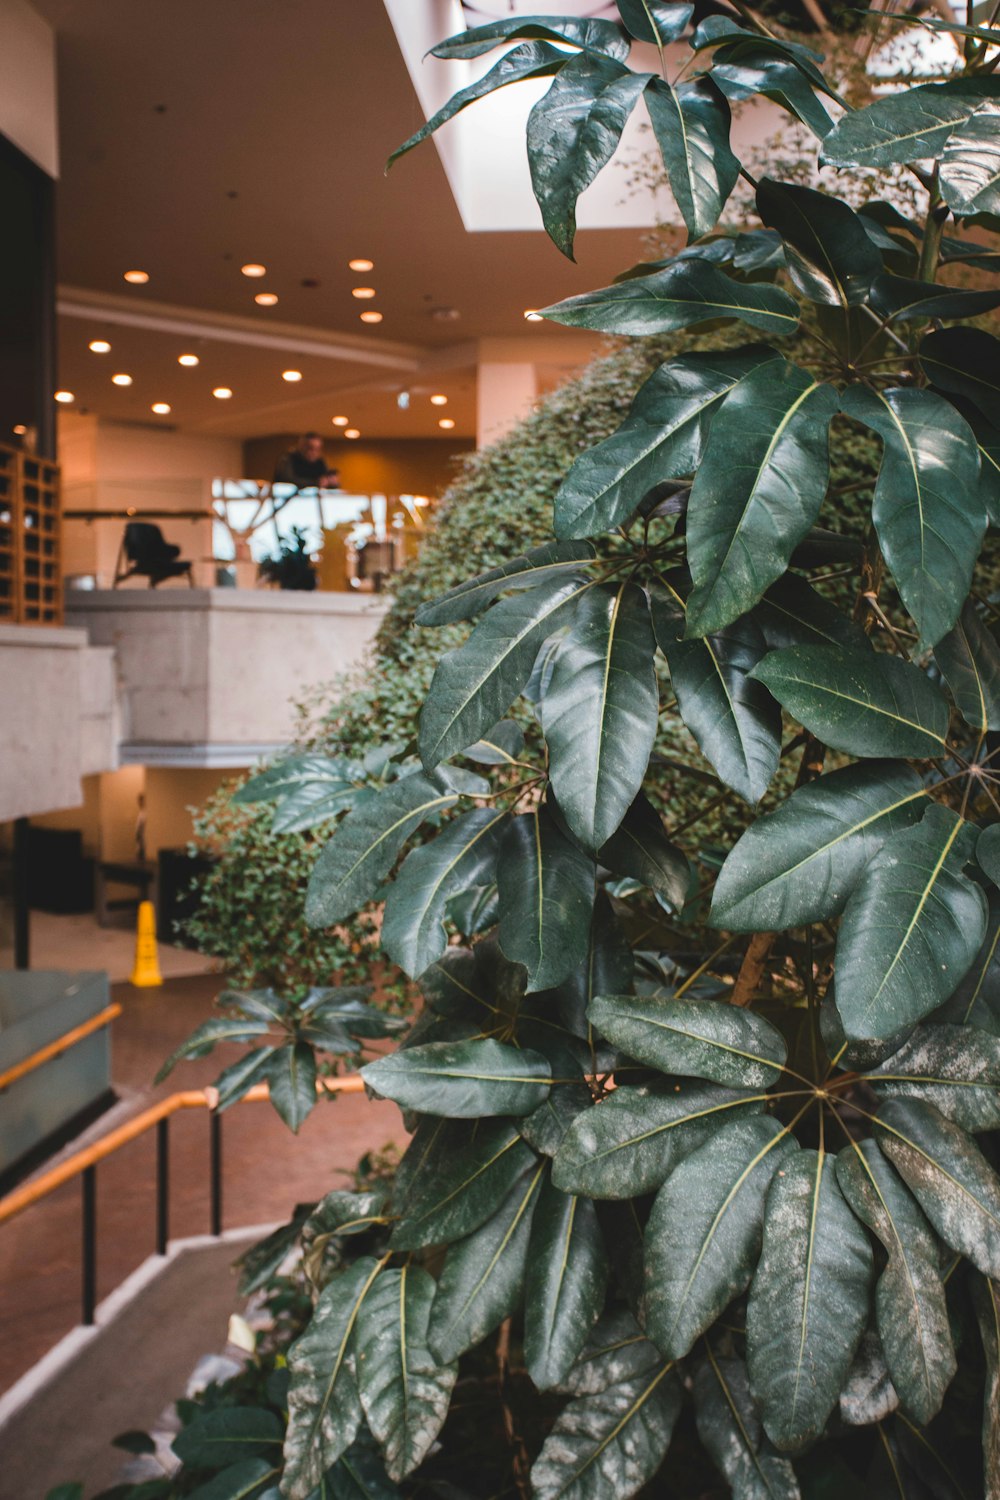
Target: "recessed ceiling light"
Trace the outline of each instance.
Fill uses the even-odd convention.
[[[130,374],[122,373],[116,373],[111,378],[113,383],[119,386],[124,387],[131,386],[133,379]]]
[[[272,292],[262,292],[255,295],[254,300],[258,305],[267,307],[276,305],[279,299],[277,295]]]
[[[200,361],[197,355],[189,353],[178,355],[178,363],[185,367],[193,367],[198,365]]]
[[[88,347],[93,353],[104,354],[110,352],[111,348],[111,344],[105,340],[96,339],[89,343]]]
[[[380,323],[383,319],[383,313],[372,310],[360,313],[360,320],[366,323],[373,324]]]
[[[351,270],[357,272],[367,272],[374,269],[374,264],[370,259],[362,258],[357,258],[349,261],[348,265]]]
[[[448,397],[444,394],[439,393],[430,395],[430,401],[432,405],[439,406],[445,406],[448,402]]]
[[[140,270],[129,270],[124,273],[124,279],[131,284],[147,284],[150,278],[147,272]]]
[[[453,429],[455,425],[455,421],[450,418],[443,418],[438,420],[438,426],[443,429]]]
[[[524,317],[526,321],[536,322],[537,321],[543,321],[543,316],[539,311],[532,309],[524,311]]]
[[[362,300],[373,299],[376,295],[376,290],[371,287],[356,287],[352,289],[352,296],[357,299]]]
[[[252,278],[259,278],[266,275],[266,267],[258,263],[248,263],[241,266],[242,275]]]
[[[67,404],[72,403],[75,399],[74,393],[67,390],[57,390],[54,395],[54,399],[61,404]]]
[[[349,417],[342,415],[336,415],[331,418],[333,425],[338,427],[342,427],[346,428],[349,424]]]
[[[348,439],[358,439],[361,435],[359,430],[355,428],[347,428],[344,432],[344,437]]]
[[[154,414],[161,415],[168,415],[171,411],[171,407],[168,403],[162,402],[152,403],[151,410]]]
[[[282,379],[293,384],[302,380],[302,372],[294,369],[290,369],[282,372]]]
[[[12,430],[15,435],[25,435],[27,430],[25,424],[16,424]]]
[[[227,387],[222,386],[214,388],[212,394],[216,399],[225,400],[231,398],[233,394],[232,390]]]

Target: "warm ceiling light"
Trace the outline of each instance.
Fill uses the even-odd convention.
[[[74,393],[67,390],[57,390],[54,395],[54,399],[58,402],[64,404],[72,403],[75,399]]]
[[[118,386],[124,387],[131,386],[133,379],[130,374],[122,373],[116,373],[111,378],[113,383]]]
[[[12,430],[15,435],[25,435],[27,430],[26,425],[24,424],[16,424]]]
[[[171,411],[171,407],[168,403],[162,402],[152,403],[151,410],[154,414],[161,415],[168,415]]]
[[[100,354],[105,354],[111,351],[111,345],[108,341],[97,339],[90,342],[88,347],[92,352]]]
[[[443,429],[449,430],[454,428],[455,424],[454,420],[450,418],[443,418],[438,420],[438,426]]]
[[[213,389],[212,395],[217,399],[224,400],[231,398],[233,394],[232,390],[227,387],[221,386]]]
[[[447,404],[449,398],[444,394],[438,393],[430,396],[430,401],[432,405],[439,406],[443,406]]]
[[[241,269],[243,275],[252,278],[259,278],[266,275],[266,267],[258,263],[249,263],[242,266]]]
[[[282,372],[282,379],[290,383],[296,383],[302,380],[302,372],[294,369],[290,369]]]
[[[360,258],[350,260],[348,264],[351,270],[357,272],[367,272],[374,269],[374,264],[370,259]]]
[[[178,363],[185,367],[193,367],[198,365],[200,361],[198,355],[187,353],[178,356]]]
[[[345,428],[349,425],[349,417],[342,415],[336,415],[331,419],[334,426]]]
[[[360,320],[366,323],[373,324],[380,323],[383,319],[383,313],[373,310],[364,312],[360,314]]]
[[[371,287],[356,287],[352,289],[352,296],[357,299],[362,300],[373,299],[376,295],[376,290]]]
[[[272,292],[262,292],[255,295],[254,300],[257,305],[268,307],[273,306],[277,304],[279,299],[277,295]]]
[[[539,321],[543,321],[543,316],[539,311],[532,309],[524,311],[524,316],[525,320],[533,322]]]
[[[358,439],[361,435],[359,430],[355,428],[347,428],[344,432],[344,437],[348,439]]]
[[[138,285],[148,283],[150,278],[147,272],[140,270],[129,270],[124,273],[124,279],[129,283]]]

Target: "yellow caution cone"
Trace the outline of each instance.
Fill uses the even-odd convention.
[[[156,939],[155,908],[150,900],[140,902],[138,911],[135,960],[130,982],[135,987],[156,987],[162,985],[163,981],[159,968]]]

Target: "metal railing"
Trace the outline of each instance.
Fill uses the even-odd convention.
[[[156,1132],[155,1172],[156,1176],[155,1252],[164,1256],[169,1242],[170,1186],[169,1122],[173,1115],[185,1109],[202,1108],[209,1110],[209,1174],[210,1184],[209,1231],[214,1236],[221,1236],[223,1209],[223,1152],[222,1115],[217,1111],[218,1093],[213,1087],[181,1092],[165,1097],[88,1147],[81,1149],[39,1176],[0,1199],[0,1225],[16,1217],[74,1178],[81,1178],[81,1323],[91,1325],[95,1322],[98,1254],[97,1169],[101,1162],[151,1130]],[[355,1074],[318,1081],[317,1093],[362,1092],[365,1084],[359,1075]],[[270,1096],[266,1083],[252,1088],[239,1103],[265,1102]],[[103,1011],[104,1023],[111,1018]]]

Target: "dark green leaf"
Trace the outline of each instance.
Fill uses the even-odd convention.
[[[992,824],[981,832],[976,845],[976,857],[980,866],[995,886],[1000,887],[1000,824]]]
[[[146,1431],[139,1429],[130,1429],[116,1436],[112,1441],[112,1446],[132,1454],[154,1454],[156,1450],[156,1443],[154,1438]],[[284,1431],[279,1425],[279,1443]],[[268,1412],[261,1415],[270,1416]],[[232,1457],[227,1455],[230,1462]]]
[[[544,1162],[520,1179],[490,1220],[469,1237],[448,1248],[432,1311],[429,1338],[430,1350],[439,1361],[451,1361],[482,1340],[517,1308],[522,1296],[532,1221],[545,1168]]]
[[[969,590],[987,519],[981,502],[979,458],[973,431],[948,401],[928,390],[901,388],[878,391],[855,384],[842,394],[842,411],[874,430],[883,439],[884,451],[875,490],[872,514],[882,548],[907,609],[919,625],[923,645],[934,645],[954,626]]]
[[[641,1374],[651,1373],[663,1364],[662,1357],[656,1348],[643,1334],[631,1312],[619,1306],[604,1314],[590,1331],[583,1350],[560,1388],[566,1393],[578,1396],[595,1394]]]
[[[687,636],[700,636],[723,629],[755,605],[769,586],[784,573],[795,546],[806,537],[819,511],[828,483],[828,426],[839,405],[836,391],[787,361],[776,359],[760,366],[743,378],[726,398],[713,421],[704,458],[695,477],[687,510],[687,555],[694,585],[687,603]]]
[[[908,1415],[924,1426],[937,1414],[956,1367],[944,1288],[938,1270],[940,1247],[919,1207],[874,1140],[869,1139],[844,1148],[837,1160],[837,1179],[856,1216],[880,1239],[888,1258],[876,1287],[876,1311],[879,1334],[889,1374]]]
[[[293,1133],[297,1132],[316,1104],[317,1065],[313,1048],[306,1042],[300,1041],[277,1049],[268,1061],[267,1074],[271,1102],[278,1114]]]
[[[546,1390],[561,1383],[581,1352],[592,1324],[603,1308],[608,1269],[606,1253],[594,1206],[588,1197],[570,1196],[544,1182],[533,1217],[529,1247],[525,1294],[525,1364],[537,1390]]]
[[[254,1048],[224,1070],[215,1081],[214,1086],[217,1092],[216,1111],[220,1113],[241,1099],[256,1084],[266,1081],[275,1047]]]
[[[662,79],[654,78],[644,94],[653,130],[674,197],[693,241],[710,232],[717,223],[739,175],[739,162],[729,146],[731,116],[728,101],[707,75],[672,86]]]
[[[500,594],[508,590],[532,589],[538,583],[565,576],[576,576],[581,565],[594,557],[593,547],[583,543],[549,542],[460,584],[435,600],[420,606],[416,613],[416,623],[433,627],[472,618],[484,609]]]
[[[555,656],[552,673],[542,698],[541,721],[550,754],[550,776],[559,809],[574,836],[587,848],[596,851],[614,834],[642,785],[657,728],[659,697],[654,665],[655,644],[646,594],[638,585],[626,582],[594,588],[581,600]]]
[[[820,1436],[839,1396],[867,1322],[873,1259],[869,1240],[839,1189],[834,1160],[823,1152],[800,1150],[787,1158],[771,1183],[766,1202],[761,1256],[751,1286],[747,1310],[747,1359],[750,1381],[768,1436],[782,1451],[800,1451]]]
[[[879,1335],[870,1327],[862,1337],[852,1366],[840,1396],[840,1415],[846,1424],[858,1426],[870,1426],[885,1419],[899,1408],[899,1397],[890,1379]]]
[[[559,1020],[572,1035],[582,1038],[591,1046],[594,1042],[591,1026],[587,1016],[588,1006],[596,993],[626,993],[632,989],[634,965],[632,949],[604,891],[598,889],[585,951],[571,973],[551,993]]]
[[[217,1043],[250,1041],[265,1035],[270,1028],[267,1021],[214,1016],[199,1026],[170,1056],[157,1073],[154,1082],[158,1084],[164,1080],[180,1060],[208,1055]]]
[[[973,963],[965,978],[939,1014],[942,1019],[962,1025],[970,1025],[987,1032],[994,1037],[1000,1037],[1000,893],[992,889],[988,894],[988,914],[986,935]]]
[[[417,771],[388,784],[374,797],[347,815],[340,823],[314,864],[306,899],[306,919],[312,927],[327,927],[352,915],[375,895],[407,839],[427,817],[455,804],[456,793]]]
[[[800,1500],[800,1489],[790,1461],[774,1452],[764,1435],[757,1407],[750,1392],[746,1368],[742,1360],[717,1356],[708,1342],[705,1359],[696,1372],[694,1380],[695,1410],[698,1434],[705,1449],[729,1484],[736,1500]]]
[[[420,717],[420,754],[427,769],[474,744],[504,715],[528,682],[538,651],[545,639],[568,619],[572,607],[593,585],[578,577],[565,578],[559,576],[498,602],[478,625],[464,645],[445,654],[439,661]]]
[[[285,1469],[282,1487],[290,1500],[308,1500],[328,1469],[352,1443],[361,1420],[361,1406],[350,1355],[357,1314],[381,1269],[380,1262],[365,1256],[332,1279],[322,1291],[306,1329],[288,1350],[288,1364],[291,1375],[288,1400],[289,1417],[284,1450]]]
[[[591,1003],[589,1015],[599,1032],[634,1059],[671,1074],[704,1078],[729,1087],[757,1090],[770,1088],[777,1082],[788,1051],[781,1033],[759,1014],[721,1001],[614,996],[597,996]]]
[[[772,813],[756,821],[745,832],[727,857],[713,891],[712,920],[715,926],[737,931],[779,931],[838,916],[871,860],[890,836],[919,821],[926,806],[926,791],[918,775],[902,761],[871,761],[830,773],[800,787]]]
[[[662,819],[641,791],[626,813],[618,829],[599,851],[599,862],[618,875],[635,879],[661,896],[676,910],[680,910],[686,902],[692,874],[686,858],[667,838]]]
[[[856,649],[866,649],[870,643],[862,628],[797,574],[789,572],[772,584],[753,613],[753,618],[762,630],[769,648],[778,649],[795,645],[840,645]]]
[[[991,729],[1000,729],[1000,646],[973,603],[966,601],[957,625],[935,646],[935,658],[951,690],[957,706],[968,724],[982,735]]]
[[[972,402],[986,420],[995,427],[1000,426],[1000,341],[983,329],[967,327],[954,327],[931,333],[922,340],[919,349],[920,364],[929,381],[940,390]]]
[[[864,302],[875,278],[882,272],[882,259],[860,219],[848,205],[816,189],[776,181],[766,177],[760,180],[756,195],[757,211],[763,223],[781,233],[789,273],[798,290],[810,300],[845,310]]]
[[[477,1118],[484,1115],[528,1114],[542,1103],[552,1080],[548,1060],[530,1049],[514,1047],[489,1039],[431,1043],[384,1056],[363,1068],[361,1074],[367,1086],[382,1097],[393,1099],[400,1107],[451,1118]]]
[[[918,667],[891,656],[836,647],[804,646],[769,653],[752,674],[767,687],[780,704],[823,743],[837,750],[863,757],[899,756],[934,757],[944,753],[949,714],[945,699]]]
[[[988,1500],[993,1500],[1000,1491],[1000,1290],[995,1281],[985,1278],[981,1281],[973,1278],[972,1294],[986,1362],[986,1380],[983,1403],[982,1442],[985,1494]]]
[[[736,282],[705,260],[680,260],[658,272],[566,299],[544,310],[545,316],[558,323],[614,334],[646,335],[679,330],[710,319],[739,319],[769,334],[792,334],[798,325],[798,309],[792,298],[775,286]]]
[[[554,1158],[553,1182],[564,1191],[583,1193],[599,1199],[624,1199],[638,1196],[659,1187],[676,1165],[734,1116],[762,1111],[767,1095],[746,1090],[733,1091],[705,1084],[661,1085],[617,1088],[598,1105],[581,1111],[568,1130]]]
[[[670,1364],[663,1365],[570,1402],[559,1415],[531,1471],[532,1494],[539,1500],[606,1500],[610,1496],[632,1496],[656,1473],[667,1451],[681,1404],[681,1393]]]
[[[905,1096],[921,1099],[935,1106],[942,1114],[969,1132],[1000,1129],[1000,1039],[973,1025],[943,1024],[917,1027],[902,1047],[868,1074],[867,1079],[879,1097]]]
[[[676,1167],[658,1193],[646,1228],[646,1331],[668,1358],[681,1358],[750,1281],[760,1250],[766,1193],[773,1175],[797,1149],[786,1129],[770,1116],[731,1121]]]
[[[592,859],[565,837],[544,805],[514,818],[502,842],[497,875],[500,901],[500,945],[508,958],[528,969],[528,992],[548,989],[561,983],[577,968],[587,945],[595,896],[595,867]]]
[[[507,19],[491,22],[458,34],[436,45],[431,51],[432,56],[445,59],[469,59],[477,57],[513,40],[542,40],[569,44],[586,50],[604,53],[623,61],[629,56],[630,44],[617,23],[601,19],[580,20],[567,16],[552,16],[536,17],[512,16]]]
[[[806,74],[801,56],[791,57],[778,50],[772,41],[756,38],[721,48],[712,70],[713,80],[732,102],[740,102],[756,95],[762,95],[797,117],[816,137],[824,138],[832,128],[831,117],[815,95],[816,78],[823,79],[814,67]],[[790,44],[778,44],[787,51]]]
[[[617,0],[617,8],[629,32],[639,40],[656,44],[667,44],[676,40],[690,21],[694,9],[694,5],[676,0]]]
[[[191,1500],[270,1500],[277,1495],[277,1481],[281,1472],[280,1467],[261,1457],[241,1461],[222,1470],[204,1484],[189,1492]]]
[[[273,1462],[282,1445],[284,1430],[282,1422],[273,1411],[251,1407],[223,1407],[213,1410],[206,1410],[177,1434],[171,1447],[183,1464],[191,1468],[218,1468],[251,1458],[266,1456]],[[137,1451],[155,1451],[155,1446],[149,1439],[150,1446]]]
[[[422,1462],[445,1420],[457,1371],[457,1364],[436,1365],[427,1346],[427,1330],[436,1289],[434,1279],[419,1265],[383,1271],[360,1307],[355,1338],[355,1360],[361,1404],[371,1432],[379,1442],[390,1478],[399,1481]]]
[[[945,1119],[931,1104],[912,1099],[895,1098],[882,1105],[873,1126],[881,1148],[908,1185],[942,1240],[952,1249],[966,1256],[983,1274],[996,1278],[1000,1272],[1000,1181],[975,1144],[960,1127]]]
[[[961,873],[975,847],[976,829],[948,808],[933,803],[918,826],[894,834],[872,859],[846,906],[837,941],[837,1008],[847,1036],[853,1039],[884,1038],[923,1017],[948,998],[972,964],[985,933],[987,906],[982,890]]]
[[[402,1500],[402,1493],[389,1479],[378,1453],[371,1445],[370,1439],[362,1439],[351,1446],[326,1475],[324,1485],[317,1493],[317,1500]]]
[[[1000,306],[1000,292],[956,288],[889,275],[880,275],[872,286],[871,305],[884,319],[899,322],[917,319],[953,319],[978,316]]]
[[[520,726],[511,720],[501,720],[479,741],[465,752],[466,757],[486,765],[508,765],[518,759],[524,748],[524,736]]]
[[[545,229],[558,248],[572,260],[576,226],[577,199],[610,160],[618,146],[624,128],[651,75],[635,73],[610,58],[596,53],[580,53],[565,64],[544,96],[533,107],[528,117],[526,139],[533,191],[540,208]]]
[[[231,801],[238,806],[272,801],[283,802],[313,788],[317,795],[332,789],[338,791],[356,779],[359,766],[342,758],[309,753],[283,757],[252,777],[233,792]]]
[[[476,1230],[491,1216],[497,1204],[532,1164],[534,1157],[512,1120],[485,1120],[477,1123],[469,1143],[458,1147],[445,1135],[437,1151],[432,1146],[409,1197],[410,1210],[393,1232],[391,1243],[394,1249],[412,1250],[433,1244],[447,1244]]]
[[[978,115],[987,120],[994,118],[1000,81],[988,75],[908,88],[880,99],[865,108],[848,113],[825,139],[821,159],[829,164],[879,167],[945,157],[953,136],[962,141]]]
[[[764,347],[738,350],[696,353],[679,357],[661,365],[638,391],[625,421],[611,437],[580,454],[561,486],[554,501],[554,527],[560,537],[593,535],[627,522],[645,497],[659,482],[693,473],[699,466],[711,420],[725,394],[756,365],[775,356]]]

